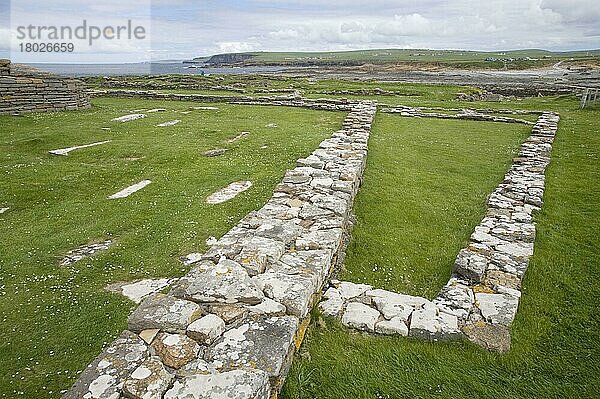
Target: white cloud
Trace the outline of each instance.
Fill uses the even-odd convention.
[[[596,0],[452,0],[369,0],[283,0],[275,2],[271,0],[243,0],[232,2],[181,0],[152,0],[152,48],[143,49],[127,44],[121,47],[123,60],[142,59],[150,54],[158,58],[187,58],[215,53],[253,51],[334,50],[401,47],[412,48],[459,48],[493,50],[533,47],[563,50],[575,48],[600,48],[600,2]],[[109,22],[117,17],[141,16],[148,14],[149,0],[104,0],[54,0],[50,3],[33,0],[12,1],[13,6],[30,16],[53,21],[57,18],[68,23],[81,22],[81,17],[90,13],[97,19]],[[118,47],[108,43],[97,49],[117,58]],[[0,31],[0,47],[4,40]]]
[[[225,53],[248,52],[256,49],[256,46],[254,44],[247,42],[232,42],[216,42],[220,53]]]

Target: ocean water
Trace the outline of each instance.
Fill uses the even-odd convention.
[[[128,75],[146,75],[150,74],[157,75],[169,74],[192,75],[201,75],[202,71],[206,74],[243,74],[272,73],[284,70],[287,67],[274,66],[236,67],[208,68],[185,68],[190,64],[176,63],[146,63],[124,64],[42,64],[32,63],[27,64],[38,69],[60,75],[67,76],[105,76]]]

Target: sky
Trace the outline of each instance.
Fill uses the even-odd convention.
[[[184,59],[226,52],[257,51],[319,51],[388,48],[419,48],[485,50],[489,51],[532,48],[553,50],[600,49],[600,0],[342,0],[319,1],[315,0],[194,0],[55,0],[51,1],[29,0],[0,0],[0,56],[23,61],[120,62],[134,62],[155,59]],[[98,40],[91,46],[84,41],[74,41],[76,49],[72,54],[36,54],[19,51],[20,41],[16,39],[16,27],[29,25],[80,26],[83,19],[99,27],[114,26],[130,21],[145,28],[146,40]]]

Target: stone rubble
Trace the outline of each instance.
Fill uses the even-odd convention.
[[[293,95],[283,96],[250,97],[246,96],[225,96],[215,95],[166,93],[147,90],[111,90],[88,90],[89,97],[103,97],[108,96],[113,97],[154,99],[184,101],[192,101],[210,103],[224,103],[246,105],[275,106],[286,106],[307,108],[315,110],[338,111],[351,111],[363,103],[357,100],[341,99],[331,99],[327,98],[319,99],[315,99],[299,98]]]
[[[290,365],[294,351],[299,347],[310,316],[310,310],[317,300],[343,248],[344,231],[348,228],[352,205],[366,162],[367,146],[371,125],[376,112],[376,103],[368,102],[341,102],[328,104],[325,109],[339,110],[345,108],[350,110],[341,130],[322,142],[317,150],[305,159],[298,160],[296,168],[286,173],[284,179],[275,189],[273,195],[262,208],[249,214],[204,253],[182,258],[185,263],[194,265],[189,273],[172,284],[171,293],[148,296],[129,317],[128,328],[144,347],[150,342],[146,357],[131,365],[123,377],[129,389],[139,393],[152,390],[139,381],[147,381],[161,391],[169,376],[161,373],[158,382],[147,376],[146,365],[133,375],[147,356],[160,357],[168,374],[175,370],[176,380],[163,398],[270,398],[280,390]],[[89,389],[89,380],[82,377],[64,397],[80,397],[72,392]],[[362,287],[357,291],[348,286],[345,296],[357,295],[371,287]],[[379,328],[388,331],[400,328],[395,321],[389,325],[384,324]],[[123,384],[120,379],[114,391],[122,395]],[[286,99],[280,101],[292,103],[303,100]]]
[[[551,145],[558,127],[559,115],[552,113],[543,113],[533,127],[531,136],[522,144],[520,152],[501,183],[489,197],[487,213],[472,235],[470,244],[458,253],[454,266],[454,274],[433,301],[383,290],[371,290],[364,285],[347,282],[332,281],[319,306],[324,315],[341,317],[343,324],[357,329],[384,334],[406,335],[434,341],[459,339],[464,336],[475,343],[489,350],[505,352],[510,349],[510,326],[516,315],[521,295],[521,282],[534,249],[535,231],[533,212],[539,210],[543,203],[544,173],[550,161]]]
[[[67,156],[69,152],[76,150],[81,149],[87,148],[104,144],[112,142],[110,141],[112,140],[107,140],[105,141],[97,142],[85,145],[76,146],[62,149],[52,150],[49,151],[50,154],[57,155]]]
[[[252,182],[248,181],[240,181],[238,182],[234,182],[207,197],[206,202],[210,204],[219,204],[230,200],[234,198],[239,194],[247,190],[252,186]]]
[[[64,256],[60,263],[60,266],[68,266],[82,259],[92,256],[98,252],[106,250],[115,242],[112,240],[106,240],[102,242],[86,245],[70,251]]]
[[[125,198],[138,191],[144,188],[152,182],[149,180],[144,180],[140,182],[130,186],[108,197],[108,199],[118,199]]]
[[[501,116],[489,115],[488,111],[471,109],[460,109],[454,114],[434,112],[422,112],[426,108],[403,106],[388,108],[382,108],[380,112],[387,113],[396,113],[406,117],[424,117],[444,119],[462,119],[478,121],[484,121],[510,123],[518,123],[530,125],[534,125],[534,123],[524,119],[507,117]]]

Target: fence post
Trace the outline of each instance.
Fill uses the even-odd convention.
[[[586,105],[589,92],[589,88],[585,88],[585,89],[582,95],[581,100],[580,107],[581,109],[585,108]]]

